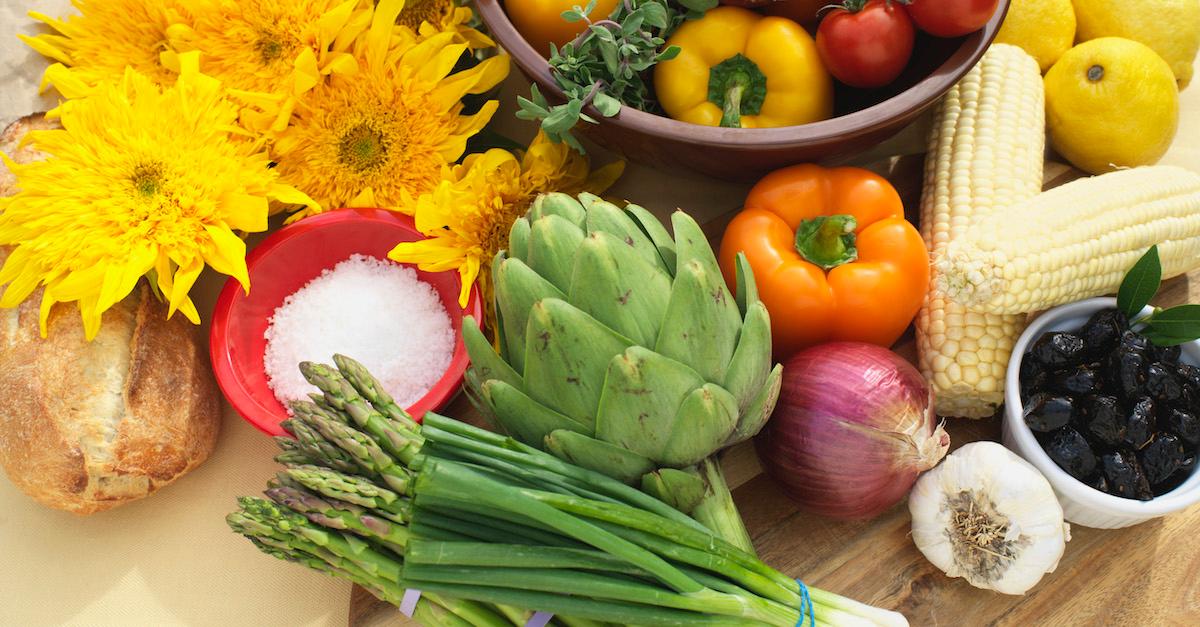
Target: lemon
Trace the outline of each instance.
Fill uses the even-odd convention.
[[[1166,60],[1171,67],[1180,89],[1186,87],[1192,77],[1194,60],[1200,48],[1200,0],[1073,0],[1078,24],[1078,38],[1080,42],[1108,36],[1123,37],[1146,44]]]
[[[995,41],[1019,46],[1036,59],[1044,73],[1073,45],[1076,31],[1076,17],[1070,0],[1012,0],[1005,19]]]
[[[1045,76],[1046,120],[1051,143],[1056,150],[1078,168],[1096,174],[1120,167],[1131,167],[1155,163],[1169,148],[1177,129],[1179,114],[1179,98],[1174,76],[1166,62],[1147,46],[1128,39],[1109,37],[1085,42],[1066,52]]]

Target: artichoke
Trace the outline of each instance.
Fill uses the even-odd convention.
[[[771,414],[778,396],[783,366],[771,366],[770,316],[758,297],[748,263],[738,259],[739,297],[735,300],[725,283],[708,240],[696,222],[682,210],[671,216],[675,239],[650,212],[633,204],[623,209],[592,195],[549,194],[537,198],[527,215],[513,223],[508,250],[493,259],[497,350],[472,323],[462,325],[472,364],[465,379],[475,405],[512,436],[563,459],[634,484],[696,518],[738,545],[749,549],[749,541],[712,454],[756,434]]]

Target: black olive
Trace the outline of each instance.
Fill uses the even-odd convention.
[[[1128,327],[1128,321],[1123,312],[1115,308],[1101,310],[1092,315],[1079,332],[1087,351],[1094,356],[1098,356],[1108,353],[1116,347],[1122,334]]]
[[[1103,474],[1098,474],[1084,481],[1086,485],[1102,492],[1109,492],[1109,486]]]
[[[1054,434],[1045,452],[1063,469],[1077,479],[1084,481],[1096,471],[1097,459],[1085,438],[1077,431],[1070,427],[1065,427]]]
[[[1138,453],[1142,466],[1151,485],[1157,488],[1182,466],[1187,457],[1182,440],[1178,436],[1168,433],[1160,433],[1143,449]]]
[[[1133,404],[1127,415],[1126,425],[1125,444],[1137,449],[1145,447],[1150,441],[1156,431],[1155,405],[1153,400],[1148,397],[1140,397]]]
[[[1026,353],[1022,359],[1019,371],[1020,396],[1023,403],[1036,393],[1047,386],[1048,373],[1036,360],[1031,357],[1030,353]]]
[[[1126,437],[1127,429],[1126,418],[1116,398],[1112,396],[1096,395],[1084,399],[1082,405],[1083,418],[1086,423],[1086,433],[1097,441],[1109,447],[1114,447],[1122,443]]]
[[[1178,345],[1164,347],[1153,345],[1153,351],[1154,357],[1157,361],[1173,365],[1177,365],[1181,354],[1181,347]]]
[[[1118,451],[1101,456],[1101,472],[1106,480],[1109,493],[1124,498],[1142,500],[1150,500],[1153,496],[1150,486],[1135,454],[1128,452]]]
[[[1132,330],[1125,330],[1122,334],[1116,350],[1120,350],[1140,354],[1148,359],[1152,359],[1151,352],[1152,345],[1146,337]]]
[[[1042,335],[1040,339],[1032,345],[1031,352],[1034,358],[1049,369],[1060,369],[1082,363],[1085,356],[1083,340],[1079,336],[1066,332],[1049,332]]]
[[[1106,365],[1112,388],[1124,398],[1131,399],[1141,395],[1146,379],[1146,360],[1143,354],[1135,351],[1126,351],[1119,348],[1110,355]]]
[[[1161,404],[1173,405],[1182,400],[1183,388],[1174,373],[1174,368],[1166,364],[1158,363],[1152,363],[1146,367],[1144,388],[1147,394]]]
[[[1177,409],[1172,409],[1166,419],[1164,426],[1180,438],[1193,449],[1200,446],[1200,419],[1195,414]]]
[[[1195,466],[1196,456],[1193,455],[1185,458],[1179,469],[1175,473],[1153,488],[1155,495],[1160,496],[1175,489],[1186,481],[1191,478]]]
[[[1098,392],[1101,386],[1101,378],[1097,370],[1085,365],[1072,370],[1065,371],[1051,376],[1050,389],[1066,394],[1077,395],[1084,395]]]
[[[1074,412],[1073,400],[1069,397],[1052,395],[1045,393],[1041,393],[1033,395],[1025,405],[1024,412],[1024,419],[1029,428],[1036,432],[1050,432],[1065,426],[1070,423]]]
[[[1194,412],[1200,412],[1200,368],[1187,364],[1181,364],[1177,370],[1184,394],[1182,405]]]

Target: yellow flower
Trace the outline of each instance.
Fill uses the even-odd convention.
[[[260,127],[280,130],[285,125],[297,95],[312,88],[329,75],[354,74],[358,65],[348,50],[353,41],[370,23],[373,2],[368,0],[193,0],[191,24],[176,24],[167,31],[173,47],[181,51],[197,50],[202,53],[202,72],[220,80],[227,88],[274,95],[275,116],[249,119]]]
[[[179,3],[171,0],[72,0],[80,14],[58,20],[34,11],[29,14],[47,25],[56,32],[34,36],[18,35],[20,39],[38,52],[72,69],[77,79],[91,85],[106,81],[116,82],[122,79],[126,67],[130,67],[162,86],[174,83],[176,73],[169,68],[175,65],[168,43],[167,31],[170,26],[184,21],[184,14]],[[51,81],[43,80],[43,88]]]
[[[552,192],[601,194],[623,173],[624,163],[619,161],[592,172],[588,158],[564,145],[553,143],[540,132],[521,159],[507,151],[496,149],[470,156],[430,193],[421,196],[409,206],[413,211],[416,228],[426,236],[424,240],[398,244],[388,255],[400,263],[416,263],[422,270],[435,272],[457,270],[462,280],[460,304],[466,307],[471,286],[478,280],[485,305],[491,305],[491,282],[487,266],[498,251],[507,248],[509,232],[514,221],[525,213],[538,194]]]
[[[403,1],[382,0],[374,12],[372,25],[354,44],[353,53],[359,64],[355,76],[336,75],[300,96],[289,125],[276,138],[273,155],[283,179],[310,194],[324,207],[367,206],[394,208],[406,199],[431,190],[442,177],[447,166],[463,156],[468,138],[483,128],[497,109],[496,101],[489,101],[473,115],[463,115],[462,97],[490,90],[508,74],[507,56],[492,57],[465,71],[451,73],[468,46],[464,43],[454,43],[455,33],[440,33],[419,42],[394,24]],[[308,214],[302,212],[293,216],[293,220]]]
[[[219,81],[200,74],[195,53],[180,56],[181,72],[175,84],[164,89],[131,68],[119,81],[92,87],[69,77],[57,83],[69,100],[48,115],[60,117],[63,129],[35,132],[31,138],[36,148],[51,155],[47,160],[20,165],[4,160],[18,178],[19,193],[0,201],[0,245],[16,245],[0,272],[0,284],[7,284],[0,305],[11,308],[26,299],[39,285],[45,286],[41,307],[42,335],[52,306],[59,302],[78,302],[89,340],[98,332],[102,313],[130,293],[142,275],[149,275],[169,302],[169,316],[178,310],[196,324],[200,316],[187,294],[206,264],[249,287],[244,244],[235,231],[265,231],[269,201],[313,204],[307,196],[279,182],[266,154],[255,148],[256,142],[235,138],[238,107],[225,98]],[[67,69],[50,72],[55,79]]]
[[[440,32],[455,32],[473,49],[495,47],[495,42],[471,25],[475,18],[474,13],[471,8],[462,5],[455,0],[406,0],[405,5],[398,18],[398,24],[409,28],[418,33],[424,38]]]

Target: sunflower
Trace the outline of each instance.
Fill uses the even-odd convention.
[[[177,310],[198,324],[199,314],[187,294],[206,264],[249,287],[244,244],[235,231],[265,231],[269,201],[313,204],[307,196],[279,182],[267,155],[255,148],[256,142],[234,139],[239,108],[225,97],[219,81],[199,73],[196,53],[180,55],[181,72],[173,86],[163,88],[130,67],[118,81],[77,92],[85,84],[65,79],[61,84],[68,101],[47,115],[60,118],[63,128],[30,134],[35,147],[51,156],[46,160],[20,165],[4,159],[18,178],[19,193],[0,201],[0,245],[16,245],[0,272],[0,284],[6,284],[0,306],[11,307],[23,301],[40,285],[45,286],[41,307],[41,331],[44,336],[50,308],[57,302],[78,302],[89,340],[98,332],[102,313],[130,293],[142,275],[149,275],[169,303],[169,316]],[[67,69],[51,70],[51,78]]]
[[[462,97],[490,90],[507,76],[508,60],[504,55],[488,59],[467,70],[451,73],[468,46],[464,43],[455,43],[455,33],[439,33],[420,42],[393,26],[403,1],[382,0],[376,9],[371,27],[355,41],[353,53],[358,62],[358,72],[351,77],[336,75],[300,96],[287,128],[277,135],[273,152],[283,179],[308,193],[325,207],[364,206],[395,208],[407,198],[432,190],[448,166],[463,156],[468,138],[483,128],[497,109],[497,101],[488,101],[475,114],[463,115]],[[293,220],[308,214],[301,211]]]
[[[399,244],[389,253],[389,258],[402,263],[416,263],[422,270],[435,272],[457,270],[461,278],[460,306],[466,307],[471,286],[478,281],[485,304],[491,304],[491,281],[486,264],[500,251],[507,247],[509,232],[515,220],[526,213],[538,194],[552,192],[601,194],[623,173],[624,163],[619,161],[592,171],[587,157],[562,144],[553,143],[540,133],[521,158],[505,150],[497,149],[471,155],[431,192],[422,195],[404,209],[411,209],[416,227],[427,239]]]
[[[173,54],[168,43],[167,28],[185,22],[186,13],[179,2],[168,0],[72,0],[80,14],[58,20],[38,12],[30,12],[31,16],[49,26],[55,32],[35,36],[17,35],[20,39],[38,52],[70,68],[79,81],[92,85],[105,81],[115,82],[122,79],[126,67],[130,67],[160,85],[174,84],[175,78]],[[43,88],[51,81],[43,80]]]
[[[411,29],[422,37],[428,37],[440,32],[455,32],[473,49],[488,48],[496,46],[494,41],[472,26],[475,16],[472,9],[462,5],[456,0],[406,0],[405,5],[398,17],[397,23]]]

